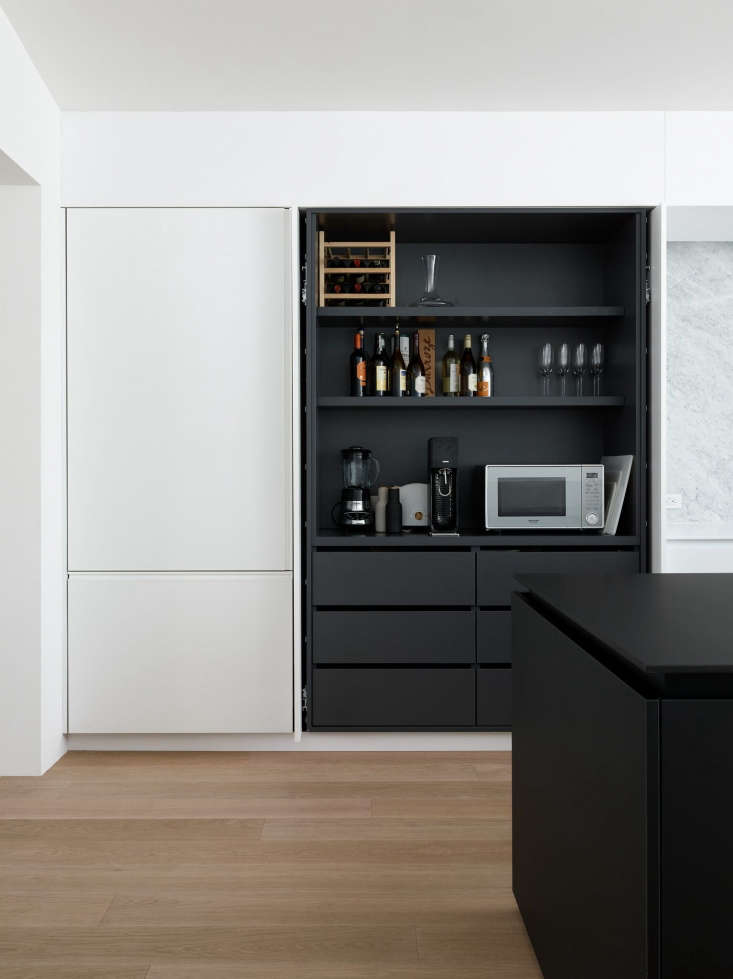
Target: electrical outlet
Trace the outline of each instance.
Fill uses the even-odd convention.
[[[665,509],[681,509],[682,505],[682,499],[681,494],[665,494]]]

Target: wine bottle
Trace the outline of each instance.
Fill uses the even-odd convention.
[[[382,333],[378,333],[375,340],[375,351],[373,359],[371,363],[371,393],[373,396],[382,397],[386,396],[388,392],[389,367],[386,354],[386,346],[385,335]]]
[[[354,348],[350,357],[350,392],[351,396],[362,397],[366,396],[367,367],[366,358],[363,347],[364,337],[363,327],[354,334]]]
[[[408,395],[415,397],[426,397],[426,378],[424,365],[420,356],[419,349],[419,332],[415,331],[412,335],[412,353],[408,367],[407,380]]]
[[[459,361],[455,349],[455,337],[451,333],[448,338],[448,348],[442,360],[442,390],[444,396],[453,397],[457,397],[459,392]]]
[[[470,334],[466,334],[464,338],[464,350],[461,358],[460,367],[460,387],[459,392],[461,397],[475,397],[477,389],[477,380],[476,365],[472,351],[472,339]]]
[[[396,324],[392,342],[392,355],[390,385],[390,392],[393,397],[404,397],[406,394],[406,379],[407,369],[401,352],[399,324]]]
[[[481,354],[478,367],[478,374],[477,393],[479,398],[488,398],[494,396],[494,375],[492,361],[491,357],[488,352],[489,335],[484,333],[481,337]]]

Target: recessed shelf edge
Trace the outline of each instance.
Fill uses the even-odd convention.
[[[348,307],[328,306],[318,308],[317,313],[318,317],[323,319],[348,318],[416,318],[426,320],[441,318],[529,319],[610,318],[624,316],[624,306],[478,306],[424,307],[401,306],[387,307]]]
[[[351,408],[366,409],[375,408],[404,410],[408,409],[423,410],[444,408],[450,410],[465,409],[484,410],[506,408],[585,408],[622,407],[626,400],[620,396],[581,397],[531,396],[480,398],[449,398],[440,396],[421,398],[366,397],[362,398],[344,396],[342,397],[322,397],[317,400],[318,408]]]

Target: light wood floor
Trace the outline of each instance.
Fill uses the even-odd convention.
[[[99,753],[70,752],[43,778],[0,778],[0,977],[34,979],[412,979],[542,979],[511,893],[510,755],[503,753]]]

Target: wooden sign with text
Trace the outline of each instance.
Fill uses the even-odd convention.
[[[436,374],[436,334],[435,329],[421,329],[418,330],[419,336],[419,353],[424,366],[426,377],[426,396],[431,397],[435,396]]]

